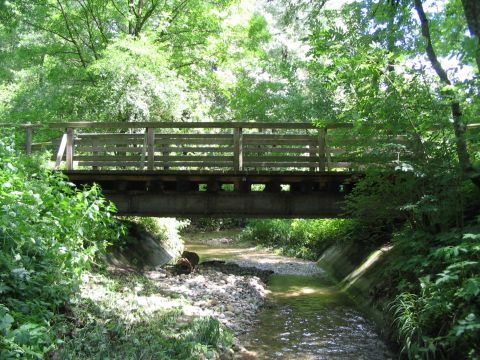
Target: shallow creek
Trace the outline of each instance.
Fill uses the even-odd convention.
[[[262,359],[387,359],[394,358],[376,332],[373,323],[367,319],[345,295],[338,290],[321,269],[312,262],[278,256],[246,247],[240,248],[213,240],[213,244],[193,242],[187,238],[187,250],[196,252],[200,255],[201,261],[219,259],[245,266],[253,266],[263,269],[275,271],[268,283],[269,293],[266,304],[259,313],[257,325],[240,340],[251,353],[251,358]],[[215,233],[212,237],[218,238],[219,234]]]

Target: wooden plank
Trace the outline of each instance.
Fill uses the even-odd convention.
[[[234,155],[233,159],[234,165],[234,171],[242,171],[243,169],[243,139],[242,128],[235,128],[234,131]]]
[[[179,139],[165,139],[157,140],[155,144],[164,145],[170,145],[174,144],[179,145],[228,145],[233,146],[233,136],[229,139],[220,139],[222,138],[214,139],[201,139],[203,138],[195,139],[184,139],[180,141]]]
[[[232,139],[234,137],[230,134],[156,134],[156,138],[159,139],[159,142],[164,142],[160,139]]]
[[[316,160],[317,158],[317,145],[319,145],[315,142],[313,142],[308,146],[309,150],[309,155],[312,160]],[[316,167],[314,166],[313,165],[310,169],[312,172],[316,170]]]
[[[359,176],[363,173],[355,172],[325,172],[321,174],[307,173],[303,171],[290,171],[286,172],[272,171],[264,171],[260,174],[247,171],[240,174],[235,173],[231,171],[218,170],[198,172],[186,172],[182,170],[173,170],[166,172],[160,171],[114,170],[107,170],[95,171],[85,170],[65,171],[63,172],[73,179],[81,181],[87,180],[114,181],[175,181],[180,178],[185,180],[197,182],[206,183],[210,177],[214,176],[221,182],[227,183],[239,180],[244,181],[249,181],[253,183],[265,183],[273,180],[282,183],[288,183],[303,182],[307,180],[313,182],[323,182],[330,179],[336,179],[342,182],[353,175]]]
[[[326,128],[322,128],[318,130],[318,154],[319,158],[318,165],[319,171],[325,171],[326,167]]]
[[[61,163],[61,161],[64,155],[67,143],[67,134],[64,134],[61,139],[61,140],[57,153],[55,163],[55,169],[58,169]]]
[[[157,151],[162,152],[192,152],[205,153],[210,152],[215,153],[232,152],[233,154],[234,148],[231,146],[219,147],[209,146],[211,147],[206,146],[192,147],[182,146],[174,147],[170,146],[172,147],[156,147]]]
[[[301,140],[279,139],[267,139],[263,140],[259,139],[251,139],[253,138],[248,139],[244,138],[244,144],[247,145],[266,145],[270,146],[274,145],[283,146],[288,145],[286,146],[295,145],[301,145],[307,148],[308,144],[312,141],[308,140]]]
[[[148,164],[147,166],[149,170],[153,170],[154,166],[155,152],[155,129],[151,127],[147,127],[147,151],[148,161],[147,159]]]
[[[138,153],[142,153],[143,151],[143,147],[116,147],[108,146],[104,147],[98,146],[79,146],[77,142],[76,151],[77,152],[89,152],[93,153],[100,152],[117,152]]]
[[[73,170],[74,164],[73,166],[74,150],[74,129],[72,128],[67,128],[66,133],[67,138],[66,149],[66,169],[69,170]]]
[[[137,139],[119,138],[118,139],[112,138],[107,138],[103,139],[97,138],[83,138],[79,137],[76,142],[77,144],[84,145],[94,145],[98,146],[107,145],[142,145],[143,143],[143,139],[141,138]]]
[[[113,139],[119,138],[138,139],[142,139],[143,141],[144,135],[145,134],[139,134],[119,133],[80,133],[82,134],[78,134],[78,138],[83,138],[88,139],[92,138],[97,139],[110,139],[115,138]]]
[[[25,124],[16,124],[4,123],[0,123],[0,128],[40,128],[44,126],[43,124],[33,124],[29,123]]]
[[[87,128],[110,129],[116,129],[153,128],[178,128],[182,129],[195,128],[208,128],[231,129],[238,127],[246,129],[310,129],[314,130],[319,128],[311,123],[269,123],[247,122],[176,122],[129,122],[125,123],[113,122],[93,122],[80,122],[58,123],[49,123],[48,127],[56,129],[69,127],[74,128]],[[325,125],[325,127],[330,129],[343,128],[353,128],[353,125],[349,123],[333,123]]]
[[[469,124],[468,123],[467,128],[470,129],[480,128],[480,123],[475,123],[477,124]]]
[[[139,161],[138,160],[136,161],[78,161],[78,166],[83,167],[117,167],[121,168],[128,167],[134,168],[138,170],[142,169],[144,167],[139,165]]]
[[[140,161],[142,157],[140,153],[135,155],[130,156],[108,155],[77,155],[76,154],[75,159],[79,161],[109,161],[113,160],[124,161]]]
[[[288,140],[301,140],[307,142],[311,142],[316,140],[316,136],[312,135],[301,135],[279,134],[244,134],[244,139],[249,141],[254,140],[262,141],[265,140],[285,141]]]
[[[94,128],[103,129],[107,128],[112,129],[145,128],[181,128],[185,129],[190,128],[208,128],[231,129],[238,127],[256,129],[264,128],[269,129],[315,129],[316,127],[310,123],[267,123],[245,122],[233,122],[229,123],[225,122],[155,122],[129,122],[125,123],[113,122],[70,122],[68,123],[50,123],[47,125],[51,128],[63,128],[67,127],[76,128]]]
[[[181,155],[177,156],[155,156],[155,161],[178,161],[182,162],[195,161],[220,161],[224,160],[233,161],[233,156],[223,156],[225,155],[219,156],[209,155],[205,156],[185,155]]]
[[[304,156],[297,156],[299,155],[293,156],[289,155],[273,156],[266,156],[262,155],[260,156],[246,156],[245,155],[244,160],[249,162],[262,161],[273,161],[282,162],[303,161],[307,161],[315,163],[319,161],[318,155],[312,158],[310,155]]]
[[[311,162],[286,162],[282,163],[274,162],[266,162],[268,161],[262,162],[261,161],[255,162],[246,162],[245,160],[244,164],[244,168],[251,167],[261,167],[282,168],[288,167],[295,168],[309,168],[311,167],[313,163]]]
[[[251,146],[244,146],[244,153],[253,153],[253,152],[257,153],[261,152],[262,153],[294,153],[305,154],[310,153],[310,152],[309,148],[301,147],[294,148],[290,147],[266,147],[259,149],[256,146],[255,148],[250,145]],[[315,148],[315,152],[316,154],[316,150]]]
[[[203,168],[208,167],[213,167],[211,168],[220,167],[225,167],[232,168],[233,166],[233,161],[226,161],[206,162],[202,161],[196,162],[183,163],[183,162],[160,161],[159,161],[154,164],[159,166],[180,167],[189,167],[187,168],[199,167]]]
[[[27,155],[31,155],[32,151],[32,145],[33,139],[32,141],[33,135],[33,130],[31,126],[30,125],[32,124],[27,124],[30,126],[25,127],[26,135],[25,152]]]

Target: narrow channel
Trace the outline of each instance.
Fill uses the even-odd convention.
[[[313,262],[279,256],[250,247],[233,244],[231,238],[235,235],[230,232],[224,234],[220,233],[202,234],[200,243],[196,236],[186,238],[186,248],[199,254],[202,261],[218,259],[236,263],[242,266],[254,266],[264,270],[275,270],[267,285],[269,292],[265,305],[258,315],[258,321],[249,332],[240,339],[251,353],[253,358],[260,359],[387,359],[394,358],[385,343],[376,332],[374,324],[353,304],[347,296],[339,291],[335,285],[319,267]]]

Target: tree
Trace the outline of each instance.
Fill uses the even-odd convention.
[[[473,0],[462,0],[463,7],[465,16],[471,36],[476,38],[477,45],[475,55],[477,66],[478,71],[480,71],[480,2]]]
[[[427,56],[440,80],[444,87],[444,93],[449,98],[454,130],[456,141],[457,154],[459,161],[461,170],[466,178],[470,178],[477,187],[480,187],[480,171],[474,168],[468,151],[465,137],[466,125],[463,119],[463,115],[460,103],[457,99],[453,89],[451,80],[439,61],[433,46],[432,41],[429,23],[422,4],[422,0],[414,0],[414,6],[420,20],[422,34],[425,39]],[[467,1],[464,1],[464,6]],[[478,61],[478,53],[477,58]]]

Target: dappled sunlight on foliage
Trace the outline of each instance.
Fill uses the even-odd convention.
[[[75,322],[65,322],[58,324],[58,332],[64,342],[58,351],[58,355],[63,359],[91,358],[116,359],[135,358],[140,354],[147,358],[170,359],[197,359],[203,356],[212,357],[212,351],[219,346],[231,346],[233,339],[231,333],[212,317],[189,318],[183,313],[182,306],[188,303],[187,299],[174,299],[166,295],[162,295],[155,283],[143,276],[134,273],[116,274],[111,273],[106,275],[92,274],[86,275],[79,299],[72,306],[71,311]]]
[[[355,224],[352,220],[338,219],[325,219],[313,220],[299,219],[291,220],[273,219],[271,220],[251,220],[241,234],[240,239],[258,244],[264,246],[279,250],[282,254],[299,257],[310,260],[317,260],[320,256],[328,247],[337,243],[347,243],[352,236],[351,231],[355,231]]]
[[[89,267],[96,255],[103,252],[108,244],[118,238],[122,230],[120,225],[111,217],[114,207],[103,199],[97,186],[81,190],[75,189],[63,175],[51,172],[41,166],[43,158],[27,158],[16,155],[12,146],[2,141],[0,145],[0,155],[2,159],[0,166],[0,240],[3,248],[0,254],[0,291],[1,297],[0,312],[1,358],[20,356],[40,357],[55,346],[55,339],[50,330],[50,324],[55,321],[59,310],[76,290],[83,270]]]
[[[250,220],[240,238],[290,255],[315,260],[331,245],[361,244],[365,251],[384,246],[393,247],[382,259],[384,281],[371,291],[378,306],[392,319],[404,356],[411,358],[480,358],[479,287],[480,132],[479,115],[480,28],[478,0],[414,1],[373,1],[248,0],[54,1],[0,1],[0,120],[9,124],[77,121],[139,122],[144,121],[187,122],[191,121],[312,123],[319,127],[348,123],[348,129],[329,130],[324,154],[329,164],[332,157],[352,171],[361,171],[361,178],[350,193],[351,184],[340,185],[348,191],[344,214],[351,219],[279,220]],[[0,134],[0,358],[40,358],[58,346],[51,328],[77,289],[81,275],[123,230],[112,217],[114,207],[103,199],[99,187],[75,188],[61,175],[44,169],[41,165],[51,154],[27,158],[17,155],[7,139],[19,137],[19,129]],[[173,324],[178,314],[161,314],[132,328],[113,312],[102,314],[99,329],[87,317],[99,309],[79,306],[77,316],[87,318],[66,348],[94,357],[80,342],[85,339],[104,356],[113,356],[115,350],[136,352],[165,345],[176,356],[187,358],[207,354],[221,336],[217,324],[210,319],[199,320],[190,334],[185,328],[178,334],[163,332],[158,324]],[[135,219],[177,251],[181,247],[176,220]],[[198,231],[246,224],[243,219],[192,221]],[[48,128],[39,137],[46,147],[58,133]],[[153,338],[139,339],[141,331],[153,332]],[[119,339],[132,341],[131,351]],[[134,152],[141,157],[140,140]],[[283,155],[272,147],[272,157]],[[331,165],[328,170],[339,171],[341,166]]]

